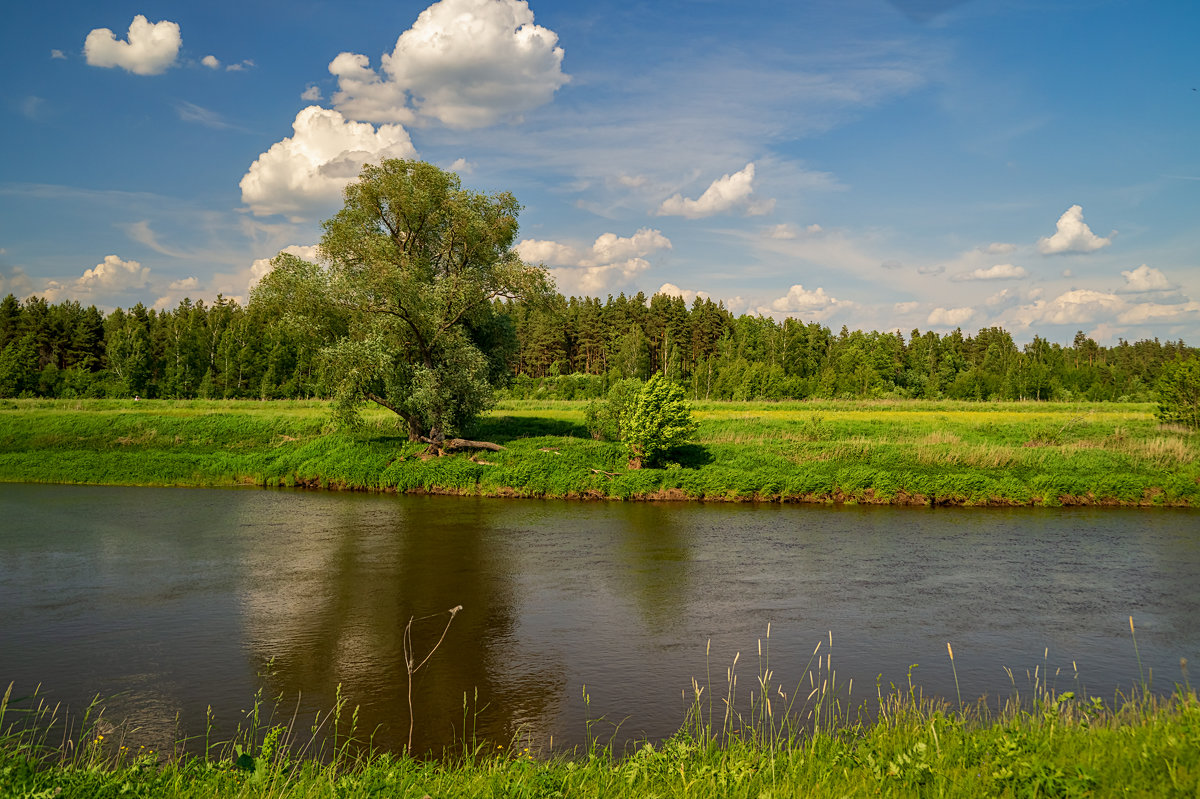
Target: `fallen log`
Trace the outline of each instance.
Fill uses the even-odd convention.
[[[430,445],[428,452],[432,454],[470,450],[505,451],[505,447],[491,442],[483,441],[476,441],[459,438],[437,440],[422,436],[420,440]]]

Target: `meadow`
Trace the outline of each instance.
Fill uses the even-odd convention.
[[[319,401],[0,400],[0,481],[199,486],[303,486],[341,489],[583,499],[648,499],[994,505],[1124,504],[1194,506],[1200,503],[1200,436],[1184,428],[1159,425],[1150,404],[920,401],[700,402],[693,406],[700,427],[695,441],[676,449],[662,468],[631,470],[620,443],[593,440],[585,424],[585,401],[505,400],[479,420],[469,436],[502,444],[504,451],[429,458],[424,445],[409,443],[390,412],[367,409],[360,430],[334,430],[327,405]]]

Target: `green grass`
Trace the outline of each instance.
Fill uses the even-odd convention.
[[[1037,686],[1031,702],[1014,697],[993,711],[985,702],[964,706],[926,699],[911,685],[880,692],[869,718],[844,706],[832,669],[817,667],[811,693],[804,682],[790,696],[775,684],[764,661],[750,691],[763,687],[743,716],[727,709],[740,706],[732,679],[717,700],[694,684],[691,709],[679,732],[664,742],[644,742],[621,753],[600,741],[567,753],[536,753],[519,745],[467,744],[438,758],[418,758],[355,747],[345,708],[337,707],[317,725],[327,733],[340,723],[343,729],[321,748],[313,735],[261,716],[257,700],[233,741],[181,741],[172,752],[156,752],[132,745],[120,730],[104,724],[94,705],[79,724],[65,723],[57,710],[30,700],[0,703],[0,795],[31,797],[477,797],[1010,796],[1014,797],[1195,796],[1200,792],[1200,703],[1185,681],[1169,696],[1157,697],[1140,687],[1109,702]]]
[[[422,459],[423,446],[408,443],[390,413],[370,409],[359,432],[332,431],[326,404],[319,402],[190,401],[69,401],[21,400],[0,402],[0,481],[209,486],[252,484],[541,497],[1046,505],[1071,504],[1200,505],[1200,435],[1156,423],[1150,405],[1109,403],[976,403],[937,401],[699,403],[694,406],[700,426],[696,442],[676,450],[664,469],[629,470],[620,444],[591,440],[584,425],[584,402],[507,400],[480,420],[471,436],[504,444],[506,451]]]

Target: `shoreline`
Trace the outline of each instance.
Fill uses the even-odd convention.
[[[403,436],[387,412],[366,413],[363,430],[331,430],[326,403],[310,401],[67,401],[17,400],[0,405],[0,482],[103,485],[298,487],[329,490],[580,501],[728,502],[769,504],[1006,507],[1200,507],[1200,433],[1158,424],[1146,404],[891,402],[886,405],[840,401],[801,403],[697,403],[697,439],[674,450],[663,468],[630,470],[622,444],[591,439],[584,422],[586,402],[505,401],[479,421],[474,436],[501,444],[503,451],[430,457]]]

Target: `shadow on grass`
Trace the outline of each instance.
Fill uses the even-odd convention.
[[[564,420],[542,417],[512,417],[502,416],[481,418],[472,427],[470,435],[475,438],[496,443],[502,443],[524,438],[551,436],[582,438],[591,438],[590,434],[585,425]]]
[[[713,458],[706,448],[698,444],[689,443],[676,446],[670,452],[667,458],[686,468],[697,468],[713,463]]]

